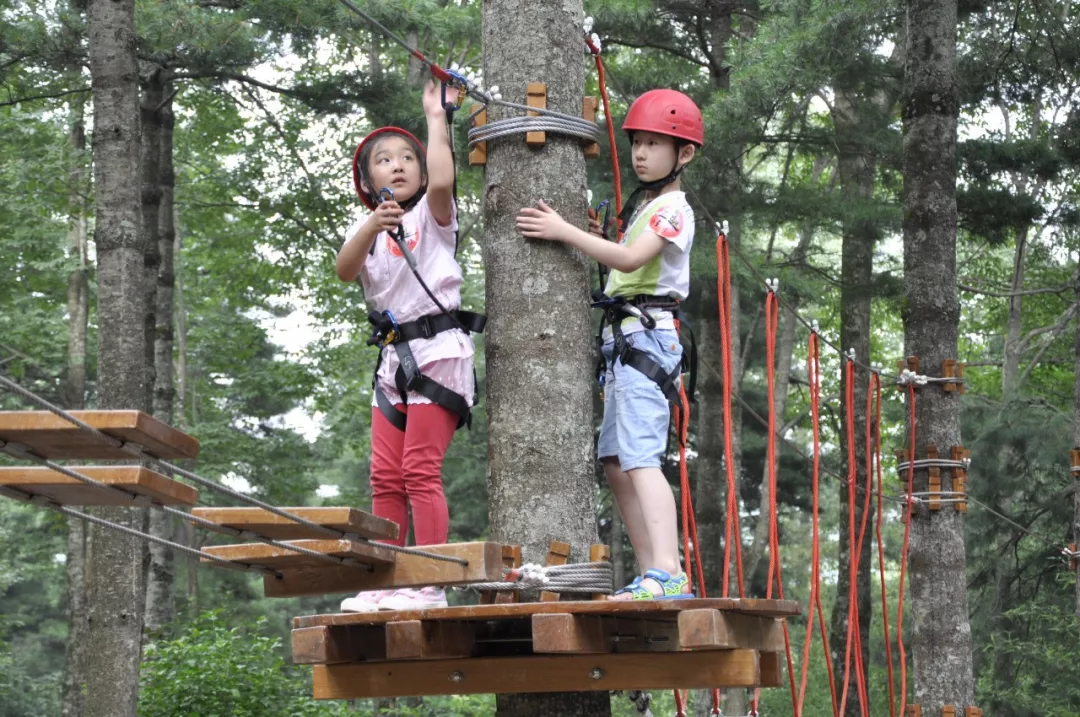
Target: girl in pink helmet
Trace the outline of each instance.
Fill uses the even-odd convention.
[[[677,599],[693,597],[687,575],[680,569],[676,503],[671,489],[661,469],[672,404],[678,405],[684,354],[675,327],[679,304],[689,293],[689,261],[694,232],[694,215],[681,188],[680,174],[704,142],[703,120],[700,110],[688,96],[674,90],[658,89],[643,94],[632,105],[622,126],[632,141],[633,168],[640,182],[620,216],[625,232],[618,244],[572,226],[542,201],[534,208],[522,208],[516,224],[524,237],[564,242],[612,269],[603,293],[594,305],[606,311],[602,350],[606,366],[601,378],[604,388],[604,414],[597,451],[632,543],[640,574],[613,597],[617,600]]]
[[[373,513],[396,523],[401,530],[394,544],[405,545],[411,508],[416,545],[444,544],[448,537],[448,509],[441,478],[442,462],[456,428],[467,423],[475,400],[474,347],[469,332],[483,330],[483,316],[460,310],[463,275],[455,256],[457,237],[457,210],[453,193],[455,170],[445,114],[438,86],[429,82],[422,96],[429,141],[427,151],[415,136],[397,127],[377,128],[360,143],[353,160],[354,182],[360,199],[371,212],[357,219],[347,230],[336,264],[339,279],[350,282],[360,277],[374,331],[370,343],[380,345],[380,356],[373,382],[371,452],[371,477]],[[442,589],[363,592],[342,602],[343,612],[438,607],[448,604]]]

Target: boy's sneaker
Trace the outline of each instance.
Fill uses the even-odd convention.
[[[374,612],[379,609],[379,602],[384,598],[390,595],[394,591],[386,590],[360,592],[357,596],[344,599],[340,606],[341,612],[352,612],[357,613]]]
[[[444,589],[427,587],[419,590],[413,589],[400,589],[381,599],[378,603],[378,610],[415,610],[444,607],[448,605]]]

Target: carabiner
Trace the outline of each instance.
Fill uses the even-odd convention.
[[[467,94],[468,90],[468,86],[466,78],[462,75],[452,70],[445,70],[450,79],[441,83],[441,102],[444,109],[447,113],[452,113],[460,109]],[[454,88],[458,91],[456,99],[452,102],[447,102],[447,89],[448,85]]]
[[[601,227],[601,232],[605,239],[607,238],[608,227],[610,223],[611,203],[609,199],[604,199],[596,206],[595,211],[597,217],[599,218],[602,208],[604,211],[603,219]]]
[[[392,190],[388,187],[384,187],[379,190],[378,196],[380,204],[385,201],[396,201],[395,196]]]

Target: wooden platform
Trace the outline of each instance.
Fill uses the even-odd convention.
[[[103,460],[130,459],[131,455],[121,450],[106,445],[73,424],[47,411],[0,411],[0,440],[20,444],[49,459]],[[71,411],[72,415],[113,438],[139,444],[156,457],[166,459],[195,458],[198,454],[198,440],[140,411]]]
[[[335,699],[423,695],[639,689],[778,686],[782,684],[783,618],[799,614],[799,605],[791,601],[719,599],[669,601],[577,601],[453,607],[424,610],[295,617],[292,643],[294,664],[314,664],[314,694],[317,699]]]
[[[503,546],[497,543],[479,542],[424,546],[418,549],[437,555],[450,556],[468,561],[466,565],[413,554],[392,551],[382,546],[347,540],[300,540],[288,542],[323,554],[354,559],[374,567],[335,565],[330,562],[262,543],[203,547],[205,551],[227,559],[277,568],[283,577],[265,576],[264,590],[266,597],[278,597],[354,593],[359,591],[404,587],[440,586],[501,580],[503,576]],[[204,559],[211,564],[220,564]]]
[[[121,506],[131,504],[130,500],[113,492],[95,487],[45,467],[29,466],[0,467],[0,493],[5,489],[15,489],[26,494],[47,496],[59,504],[73,506]],[[72,470],[94,480],[128,492],[150,497],[165,505],[194,505],[198,498],[198,491],[192,487],[140,466],[70,466]]]
[[[326,539],[328,535],[260,508],[239,507],[235,508],[197,508],[191,511],[193,515],[233,530],[248,530],[277,540]],[[398,537],[400,529],[396,523],[353,508],[343,507],[288,507],[283,510],[313,523],[346,533],[373,540],[393,540]]]

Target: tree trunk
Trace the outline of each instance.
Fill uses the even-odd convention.
[[[159,205],[158,216],[159,225],[158,254],[160,260],[156,281],[155,306],[153,415],[167,424],[173,424],[174,380],[173,352],[174,290],[173,255],[175,239],[174,208],[173,126],[174,118],[170,99],[164,99],[158,113],[160,125]],[[175,615],[175,569],[172,549],[162,545],[150,544],[150,561],[147,582],[145,627],[149,630],[158,630],[172,621]],[[160,511],[153,511],[150,516],[149,529],[151,534],[168,539],[173,539],[175,525],[172,517]],[[171,83],[165,83],[162,93],[168,98],[171,93]]]
[[[174,297],[175,301],[174,318],[176,330],[176,356],[175,379],[176,383],[175,398],[176,403],[174,412],[177,424],[181,430],[186,430],[188,424],[187,409],[188,392],[187,349],[187,329],[182,266],[183,236],[175,203],[172,204],[174,241],[172,252],[173,265]]]
[[[165,93],[162,71],[155,67],[144,81],[141,108],[141,143],[140,147],[142,228],[143,232],[145,313],[144,320],[146,360],[146,404],[149,411],[154,408],[155,370],[155,344],[158,277],[161,259],[160,248],[161,159],[162,111]]]
[[[938,376],[943,359],[956,358],[960,309],[956,291],[956,146],[959,99],[956,78],[957,0],[906,0],[908,39],[905,68],[904,109],[904,193],[905,355],[920,357],[920,372]],[[974,701],[972,650],[965,576],[964,513],[944,509],[931,516],[919,509],[912,523],[909,563],[913,642],[914,702],[921,705],[923,714],[940,714],[944,705],[954,705],[959,713]],[[934,445],[944,455],[961,443],[959,398],[957,392],[947,393],[932,385],[916,390],[916,457],[925,457],[927,445]],[[928,490],[927,470],[916,471],[914,492]],[[952,490],[951,472],[942,470],[942,491]]]
[[[874,198],[875,163],[859,137],[868,131],[867,113],[871,108],[857,96],[839,91],[835,99],[833,115],[838,148],[837,167],[842,193],[851,212],[843,220],[841,272],[841,348],[846,351],[854,349],[856,362],[870,365],[870,349],[873,251],[880,234],[873,220],[865,219],[865,208]],[[871,532],[874,504],[870,502],[867,516],[863,515],[866,481],[864,432],[866,419],[865,400],[869,377],[864,369],[856,368],[854,387],[854,469],[845,473],[855,478],[854,534],[857,542],[864,519],[867,527],[859,557],[859,567],[856,576],[856,605],[859,619],[857,628],[863,637],[861,660],[869,670],[869,631],[871,619]],[[849,521],[849,485],[840,483],[840,492],[837,600],[830,620],[830,650],[833,656],[838,696],[842,696],[846,662],[850,663],[845,715],[855,717],[861,713],[855,663],[859,657],[853,649],[849,661],[846,650],[850,608],[848,597],[851,581],[852,544]],[[844,456],[849,456],[847,414],[845,408],[841,413],[841,444]],[[846,374],[842,374],[842,395],[846,395]]]
[[[89,4],[89,54],[94,112],[95,241],[98,255],[99,402],[100,408],[146,409],[144,262],[140,215],[139,174],[139,102],[134,27],[134,0],[92,0]],[[144,545],[137,540],[110,530],[91,526],[87,566],[86,655],[93,655],[94,669],[88,672],[84,714],[88,717],[123,717],[136,714],[144,593]],[[101,517],[139,529],[145,525],[144,509],[105,508],[94,511]]]
[[[67,387],[67,407],[73,410],[85,408],[89,293],[87,231],[85,159],[86,142],[83,98],[73,100],[70,139],[73,155],[69,189],[69,215],[68,234],[70,255],[75,262],[68,283],[69,339]],[[66,649],[66,661],[61,713],[62,717],[77,717],[82,714],[84,672],[82,623],[80,618],[85,608],[86,523],[78,518],[69,517],[66,556],[69,631]]]
[[[1074,447],[1080,451],[1080,261],[1075,278],[1077,284],[1077,326],[1075,343],[1074,396]],[[1071,461],[1074,472],[1074,514],[1073,539],[1076,545],[1080,548],[1080,466],[1075,465],[1080,461]],[[1076,587],[1076,615],[1080,619],[1080,572],[1077,572]]]
[[[489,442],[489,516],[493,540],[523,544],[525,560],[542,561],[552,538],[571,543],[575,561],[587,560],[589,544],[596,540],[593,433],[592,360],[589,308],[589,266],[584,257],[557,243],[524,240],[514,226],[518,211],[544,198],[568,220],[583,227],[586,215],[586,174],[582,149],[578,142],[548,134],[546,146],[538,151],[529,149],[520,135],[489,142],[484,195],[484,258],[487,271],[487,305],[490,310],[487,339]],[[499,85],[505,98],[524,103],[527,82],[547,82],[548,108],[567,113],[580,114],[584,82],[580,29],[584,18],[581,0],[552,3],[524,3],[519,0],[488,0],[482,9],[485,82]],[[498,715],[589,717],[610,715],[608,693],[507,695],[497,698]],[[496,105],[488,108],[491,121],[507,115]]]

